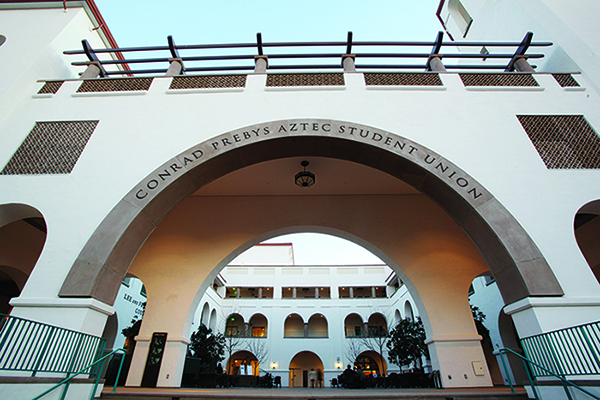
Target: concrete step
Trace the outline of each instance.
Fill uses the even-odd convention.
[[[235,389],[202,389],[180,388],[117,388],[116,393],[111,392],[112,388],[103,389],[101,400],[173,400],[194,399],[217,400],[300,400],[390,400],[394,399],[405,400],[528,400],[527,394],[523,388],[516,388],[515,393],[511,393],[510,388],[452,389],[315,389],[299,388],[265,389],[245,388]]]

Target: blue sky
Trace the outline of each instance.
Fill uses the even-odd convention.
[[[264,42],[275,41],[346,41],[347,31],[352,31],[354,41],[433,41],[441,26],[435,14],[440,0],[306,0],[300,1],[278,0],[226,0],[222,1],[188,0],[153,1],[143,0],[96,0],[96,3],[120,47],[130,47],[166,45],[167,35],[172,35],[178,44],[253,43],[256,39],[256,33],[261,31]],[[296,234],[273,239],[268,242],[294,242],[295,261],[299,264],[364,264],[381,263],[379,259],[361,247],[345,240],[324,235],[308,234]]]
[[[224,43],[253,42],[257,32],[261,32],[265,41],[320,41],[345,40],[348,31],[353,31],[354,40],[385,40],[390,41],[413,40],[434,40],[441,26],[435,15],[440,0],[306,0],[300,1],[278,0],[226,0],[222,1],[188,0],[152,1],[144,0],[95,0],[118,44],[122,47],[166,44],[166,36],[173,35],[177,44]]]

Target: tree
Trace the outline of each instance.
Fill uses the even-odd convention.
[[[346,346],[344,346],[345,354],[347,360],[349,364],[354,364],[356,360],[363,351],[363,349],[361,341],[354,338],[346,338]]]
[[[188,348],[188,355],[200,359],[202,363],[206,365],[209,371],[214,371],[218,362],[222,361],[224,358],[224,351],[225,339],[221,333],[213,334],[212,330],[202,324],[199,327],[197,331],[193,333],[190,339],[191,342]]]
[[[253,354],[256,358],[259,364],[259,366],[263,366],[263,370],[268,359],[269,353],[269,347],[267,346],[267,342],[266,338],[250,338],[246,340],[246,346],[247,350]]]
[[[425,331],[420,316],[413,320],[406,318],[401,320],[390,332],[390,337],[387,346],[389,351],[388,357],[389,362],[401,366],[409,366],[414,363],[416,368],[423,355],[429,357],[428,347],[425,344]]]
[[[490,334],[489,330],[485,327],[484,322],[487,316],[476,306],[470,305],[473,317],[476,327],[478,334],[482,336],[484,342],[488,340],[491,346],[491,341]]]
[[[381,373],[385,373],[384,356],[384,351],[390,337],[387,332],[379,332],[375,334],[369,333],[367,337],[363,337],[360,339],[363,345],[368,349],[379,355],[381,362],[382,369]]]

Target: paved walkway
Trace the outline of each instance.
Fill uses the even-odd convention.
[[[370,399],[463,399],[486,398],[492,399],[517,397],[522,399],[526,397],[526,391],[522,388],[515,388],[515,394],[511,393],[510,388],[448,389],[339,389],[327,388],[319,389],[297,388],[266,389],[250,388],[212,389],[188,388],[126,388],[118,387],[116,393],[111,393],[112,388],[104,388],[101,399],[135,398],[144,396],[150,398],[196,398],[222,400],[229,399],[288,399],[292,400],[299,399],[349,399],[353,400]]]

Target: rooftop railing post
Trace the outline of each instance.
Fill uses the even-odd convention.
[[[177,49],[172,35],[169,35],[167,38],[169,49],[171,56],[169,59],[170,66],[166,73],[166,76],[174,76],[181,75],[185,69],[182,58],[180,56]]]
[[[95,78],[99,76],[106,76],[106,71],[104,70],[100,61],[96,55],[93,49],[87,40],[83,38],[82,44],[84,51],[89,61],[87,69],[84,72],[81,77],[81,79],[90,79]]]
[[[533,36],[533,32],[528,32],[523,39],[504,72],[509,72],[513,71],[531,73],[535,72],[533,68],[527,61],[527,57],[525,54],[531,44]]]
[[[426,70],[428,71],[443,72],[447,71],[444,65],[441,60],[443,56],[440,53],[443,42],[443,34],[445,34],[441,31],[438,33],[426,65]]]

